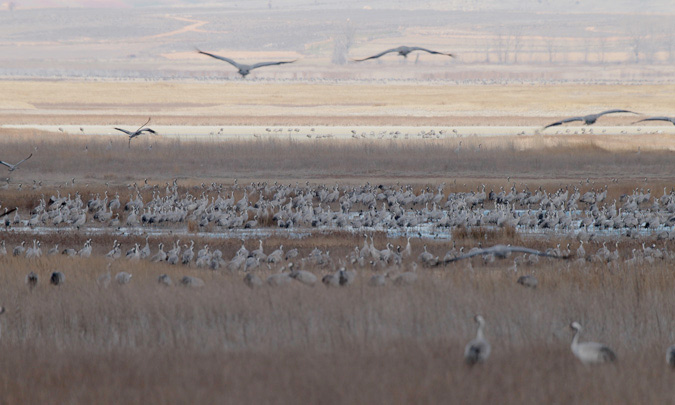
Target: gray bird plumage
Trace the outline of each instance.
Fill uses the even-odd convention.
[[[670,366],[675,369],[675,345],[668,347],[666,354],[666,363]]]
[[[29,287],[31,290],[38,285],[38,275],[34,272],[31,271],[26,277],[26,283]]]
[[[56,286],[63,284],[65,280],[65,276],[62,272],[56,271],[51,274],[50,279],[50,283]]]
[[[496,245],[488,248],[478,249],[473,249],[469,253],[452,258],[449,258],[443,261],[445,264],[469,258],[479,255],[487,255],[491,254],[500,259],[506,258],[511,253],[524,253],[547,257],[562,259],[568,258],[568,256],[559,256],[536,250],[523,247],[506,245]]]
[[[408,54],[414,51],[422,51],[427,53],[447,56],[454,57],[454,55],[449,53],[444,53],[435,51],[420,47],[398,46],[400,47],[392,48],[387,50],[363,59],[354,59],[353,62],[359,62],[379,58],[389,53],[395,52],[407,59]]]
[[[149,128],[145,128],[146,125],[150,122],[151,118],[151,116],[143,125],[136,130],[132,132],[127,130],[115,127],[114,129],[122,132],[128,135],[129,137],[129,149],[130,147],[130,143],[132,139],[141,135],[145,132],[151,133],[153,134],[157,134],[155,131]]]
[[[0,161],[0,165],[1,164],[5,166],[9,168],[7,169],[11,172],[17,169],[18,169],[19,165],[21,164],[32,157],[32,152],[28,157],[22,160],[15,164],[12,164],[4,161]]]
[[[246,64],[239,63],[229,58],[205,52],[198,49],[197,48],[197,52],[228,63],[237,68],[239,73],[242,77],[246,77],[252,70],[262,67],[269,66],[288,64],[296,62],[298,60],[286,61],[279,61],[261,62],[250,65]]]
[[[591,125],[595,123],[597,119],[604,115],[618,113],[622,113],[639,114],[628,110],[618,109],[604,111],[600,113],[574,117],[564,119],[547,125],[542,129],[546,129],[550,127],[562,125],[562,124],[572,122],[579,121],[583,121],[585,125]]]
[[[478,325],[476,337],[466,345],[464,355],[466,363],[470,365],[474,365],[480,362],[484,362],[489,356],[491,352],[491,346],[487,340],[485,339],[483,330],[485,325],[485,320],[481,315],[477,315],[473,318]]]
[[[578,340],[582,327],[578,322],[572,322],[569,327],[576,332],[571,345],[571,349],[574,355],[585,365],[607,363],[616,361],[617,357],[611,348],[603,344],[595,342],[583,342],[579,343]]]
[[[637,123],[648,121],[664,121],[669,122],[675,125],[675,118],[671,117],[662,116],[659,116],[655,117],[650,117],[634,122],[634,124]]]
[[[531,275],[523,275],[525,276],[521,276],[517,279],[517,283],[525,287],[532,288],[537,288],[538,284],[538,282],[537,278]]]

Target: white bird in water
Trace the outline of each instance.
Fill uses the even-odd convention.
[[[7,169],[11,172],[17,169],[18,169],[19,165],[21,164],[32,157],[32,152],[28,157],[22,160],[15,164],[12,164],[4,161],[0,161],[0,165],[1,164],[5,166],[9,168]]]

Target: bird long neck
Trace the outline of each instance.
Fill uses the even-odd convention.
[[[580,331],[579,329],[575,329],[575,333],[572,341],[571,346],[573,350],[577,347],[578,343],[579,333],[580,335]]]
[[[483,328],[484,330],[484,325],[481,321],[479,324],[476,336],[477,341],[478,340],[484,340],[484,335]]]

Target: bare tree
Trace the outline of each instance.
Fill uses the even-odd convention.
[[[583,43],[583,63],[585,64],[589,64],[589,58],[591,38],[584,38]]]
[[[650,62],[654,62],[655,56],[657,49],[657,44],[655,40],[655,33],[653,29],[654,28],[650,28],[648,33],[645,35],[644,40],[645,39],[643,47],[643,53],[645,61]]]
[[[635,63],[640,63],[640,55],[643,51],[643,47],[645,39],[645,35],[640,31],[629,27],[627,32],[630,40],[630,46]]]
[[[491,59],[490,57],[491,49],[490,41],[485,41],[484,46],[485,53],[484,62],[486,63],[490,63]]]
[[[522,32],[521,28],[517,28],[512,31],[511,37],[512,35],[513,51],[513,55],[514,63],[517,64],[519,55],[523,47]]]
[[[500,30],[496,35],[495,38],[495,47],[497,54],[497,58],[498,62],[503,63],[504,61],[504,52],[503,50],[504,44],[503,36]]]
[[[598,38],[597,53],[597,58],[599,63],[601,64],[605,64],[606,53],[607,49],[608,38],[605,36],[603,36]]]
[[[504,54],[503,61],[505,63],[509,63],[510,56],[511,44],[513,39],[512,36],[508,34],[504,36],[503,49]]]
[[[664,49],[666,53],[667,61],[671,62],[675,61],[675,56],[674,52],[675,44],[675,37],[674,33],[671,28],[668,28],[664,34]]]
[[[348,20],[343,24],[341,24],[339,33],[334,38],[334,45],[332,58],[331,60],[333,64],[339,65],[343,65],[347,63],[347,57],[349,50],[353,44],[356,30],[354,25]]]
[[[556,47],[555,38],[553,37],[546,37],[544,40],[545,47],[548,55],[548,59],[549,63],[553,63],[554,61],[556,51]]]

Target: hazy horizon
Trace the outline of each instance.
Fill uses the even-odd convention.
[[[300,59],[295,65],[257,71],[246,80],[266,79],[283,80],[320,80],[507,81],[672,81],[675,77],[675,32],[670,13],[675,14],[675,3],[661,0],[612,2],[611,12],[605,11],[609,2],[601,0],[554,1],[403,1],[261,0],[214,3],[179,0],[158,2],[124,0],[104,1],[82,0],[18,0],[4,3],[0,15],[0,77],[97,78],[135,79],[240,79],[232,67],[194,52],[198,48],[246,61]],[[350,59],[365,57],[400,45],[417,45],[456,55],[454,59],[426,54],[415,54],[406,60],[394,55],[360,64],[349,63]]]

